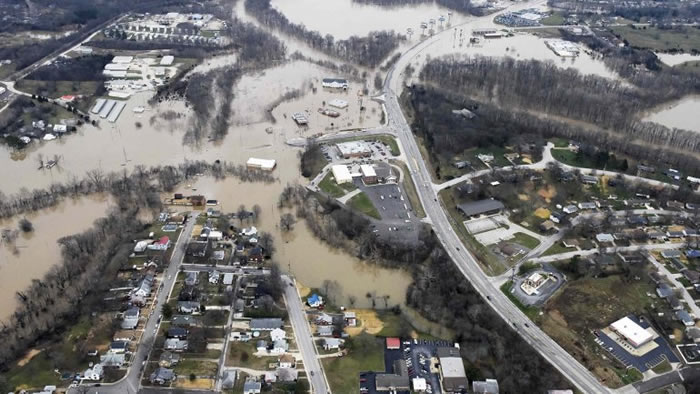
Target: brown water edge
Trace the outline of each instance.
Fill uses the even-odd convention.
[[[286,184],[281,182],[275,184],[243,183],[233,179],[218,181],[210,177],[200,177],[190,184],[181,186],[177,191],[184,193],[200,193],[211,199],[216,199],[220,201],[219,209],[225,212],[235,212],[242,203],[249,209],[257,203],[262,209],[261,217],[255,226],[260,230],[271,233],[274,238],[277,250],[274,258],[284,272],[290,272],[306,287],[321,287],[324,280],[337,281],[340,287],[336,302],[349,307],[348,297],[353,296],[356,300],[355,306],[361,308],[372,307],[371,300],[366,297],[368,293],[374,296],[377,308],[384,307],[383,296],[389,296],[388,305],[404,305],[406,291],[412,279],[407,272],[396,269],[386,269],[353,257],[345,252],[331,248],[313,235],[308,229],[303,220],[299,221],[291,232],[283,233],[278,226],[281,212],[277,207],[278,196]],[[292,171],[299,172],[295,167]]]
[[[655,122],[670,128],[676,128],[694,131],[700,133],[700,123],[698,115],[700,112],[700,95],[690,95],[673,102],[663,104],[648,113],[643,119],[647,121]]]
[[[11,246],[6,244],[0,245],[0,320],[6,320],[14,311],[18,303],[15,293],[26,289],[31,283],[33,279],[41,279],[55,265],[61,263],[61,254],[57,240],[65,236],[76,234],[84,231],[89,228],[96,219],[104,216],[112,202],[111,198],[105,195],[92,195],[75,199],[67,199],[55,206],[24,215],[0,221],[0,229],[17,229],[19,220],[25,217],[33,223],[34,231],[30,233],[20,233],[15,243],[19,254],[14,254]]]

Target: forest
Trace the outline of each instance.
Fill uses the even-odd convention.
[[[109,55],[96,55],[82,56],[74,58],[58,59],[52,63],[41,67],[29,74],[26,78],[30,80],[53,81],[104,81],[105,79],[102,73],[105,65],[111,62],[113,57],[110,53]]]
[[[479,15],[483,15],[488,9],[483,8],[483,6],[473,6],[470,0],[353,0],[354,2],[366,4],[372,4],[391,7],[392,6],[412,5],[419,4],[427,4],[434,3],[440,6],[456,11],[467,14]]]
[[[394,50],[398,47],[398,43],[406,37],[386,31],[371,32],[365,37],[353,36],[347,39],[337,41],[330,35],[323,36],[320,32],[307,30],[305,26],[292,23],[285,16],[270,5],[270,0],[245,0],[246,11],[252,15],[263,25],[280,31],[303,41],[313,48],[340,59],[363,66],[374,67],[378,65]]]
[[[353,255],[375,264],[393,268],[403,269],[411,273],[413,281],[407,292],[407,303],[424,317],[453,330],[456,334],[454,340],[461,344],[463,358],[467,361],[467,374],[470,379],[498,378],[500,392],[541,392],[546,389],[567,388],[571,385],[513,331],[509,324],[496,315],[453,264],[439,244],[433,232],[427,226],[421,230],[420,241],[414,244],[388,243],[374,236],[369,225],[369,221],[360,215],[342,207],[335,202],[311,193],[299,186],[288,186],[281,195],[279,205],[286,208],[296,207],[296,215],[304,220],[312,233],[333,247],[342,249]]]

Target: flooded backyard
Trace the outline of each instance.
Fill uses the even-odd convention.
[[[25,216],[34,226],[34,232],[19,234],[14,246],[6,244],[0,244],[0,320],[5,320],[14,310],[17,305],[17,299],[15,293],[23,290],[30,285],[32,280],[42,278],[51,268],[61,260],[60,250],[57,240],[63,237],[81,232],[89,228],[96,219],[104,216],[110,205],[110,199],[104,196],[92,196],[73,200],[68,199],[54,207],[38,211]],[[17,229],[20,217],[0,221],[0,229]]]

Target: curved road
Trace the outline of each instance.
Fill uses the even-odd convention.
[[[388,72],[384,86],[388,127],[398,135],[407,157],[408,166],[422,204],[438,238],[446,251],[461,272],[497,313],[517,331],[519,335],[566,378],[581,391],[587,393],[603,393],[612,391],[603,385],[582,365],[535,325],[497,288],[492,285],[472,254],[464,248],[461,241],[450,224],[448,217],[438,201],[437,194],[433,187],[430,172],[422,157],[415,139],[400,107],[396,93],[400,91],[402,80],[402,72],[415,56],[450,33],[452,29],[447,29],[419,43],[405,52]],[[624,389],[635,392],[637,391],[629,386]]]

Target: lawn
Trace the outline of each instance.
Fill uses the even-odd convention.
[[[554,12],[549,16],[545,18],[543,18],[540,22],[542,25],[551,26],[563,25],[565,23],[565,19],[563,15],[560,13]]]
[[[522,232],[518,232],[512,235],[515,237],[509,241],[514,242],[531,250],[535,248],[540,244],[539,240],[529,235]]]
[[[46,96],[52,98],[57,98],[66,95],[82,95],[88,97],[95,95],[101,82],[95,81],[44,81],[23,79],[17,82],[16,89],[32,94]]]
[[[578,167],[591,168],[596,168],[596,165],[592,159],[586,156],[582,155],[578,155],[577,153],[567,149],[552,149],[551,151],[553,158],[565,164]]]
[[[617,26],[611,28],[612,32],[628,42],[630,46],[641,48],[646,48],[657,51],[664,51],[679,50],[685,52],[690,52],[693,50],[700,51],[700,29],[689,27],[679,27],[672,29],[660,29],[656,27],[648,26],[643,26],[635,27],[629,25],[625,26]]]
[[[200,360],[184,359],[174,367],[174,371],[180,376],[188,378],[192,374],[198,376],[215,376],[217,372],[218,368],[218,364],[216,362]]]
[[[672,367],[668,361],[664,359],[664,361],[652,368],[652,369],[655,373],[660,374],[670,371]]]
[[[21,367],[15,366],[3,374],[7,379],[9,386],[17,390],[21,389],[40,388],[46,385],[60,385],[60,376],[53,372],[54,364],[44,351],[31,359],[28,363]]]
[[[277,361],[277,357],[258,357],[254,355],[256,348],[254,342],[231,342],[227,355],[226,366],[235,366],[259,370],[267,370],[269,363],[273,363]]]
[[[398,160],[392,160],[391,163],[398,166],[402,169],[404,175],[402,180],[403,188],[406,193],[409,200],[413,209],[414,215],[420,218],[424,218],[426,215],[419,198],[417,192],[416,188],[407,165],[403,162]]]
[[[332,171],[329,171],[323,179],[323,180],[319,182],[319,188],[324,192],[335,198],[342,197],[350,191],[354,190],[357,188],[354,184],[350,182],[339,185],[335,182]]]
[[[561,241],[559,241],[555,243],[541,255],[543,256],[547,256],[565,253],[576,251],[576,249],[574,248],[568,248],[564,247]]]
[[[363,351],[351,350],[347,356],[336,358],[326,358],[322,360],[328,381],[332,391],[338,393],[354,393],[359,392],[359,373],[366,371],[384,371],[383,347],[377,341],[377,345]]]
[[[348,201],[348,205],[352,208],[369,216],[379,220],[382,219],[378,211],[369,198],[365,193],[359,193],[353,197]]]

